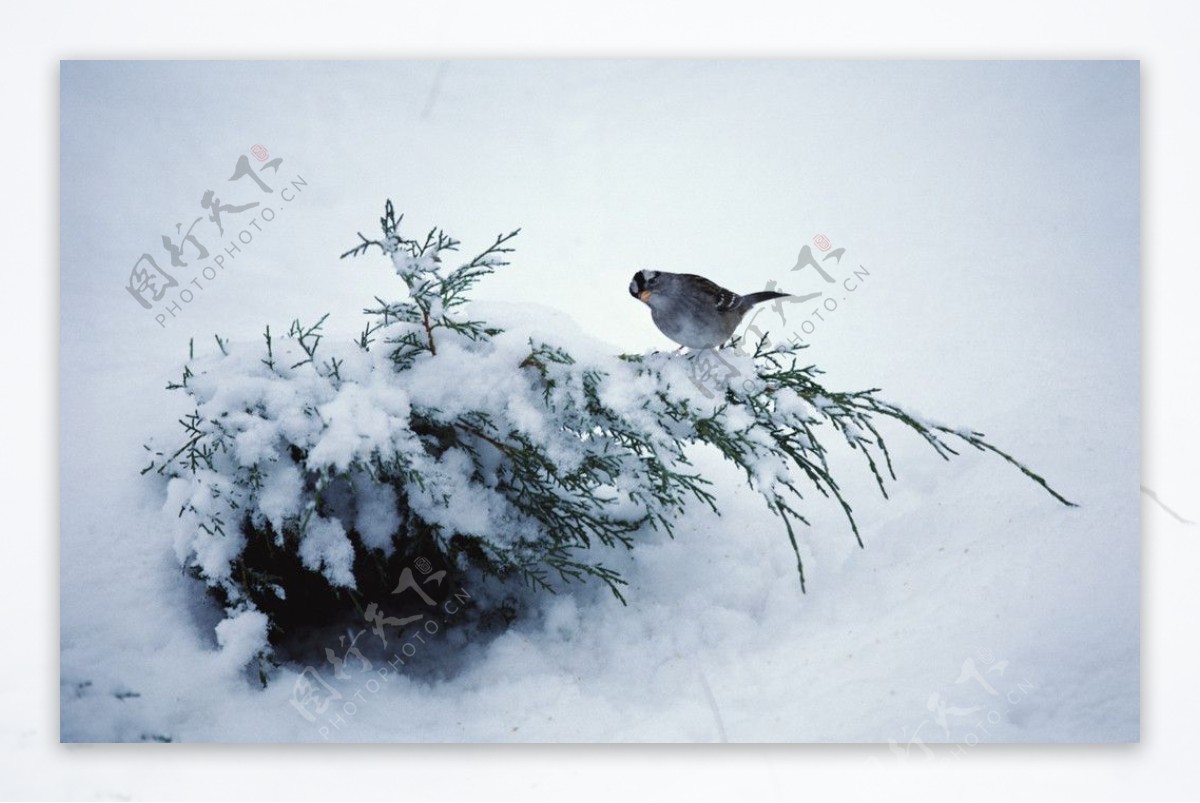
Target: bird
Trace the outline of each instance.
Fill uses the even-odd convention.
[[[716,348],[729,339],[745,315],[754,305],[790,295],[782,292],[767,291],[739,295],[699,275],[639,269],[629,285],[629,293],[650,307],[653,321],[660,331],[674,342],[691,349]]]

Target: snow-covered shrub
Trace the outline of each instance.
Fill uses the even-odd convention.
[[[408,291],[400,301],[375,300],[358,341],[326,342],[321,322],[293,324],[281,337],[267,328],[261,341],[235,343],[217,337],[205,355],[192,353],[173,389],[186,393],[195,409],[180,421],[185,437],[177,448],[155,448],[145,473],[166,479],[166,512],[172,523],[178,559],[224,604],[241,655],[249,654],[246,638],[265,632],[272,638],[329,623],[379,616],[378,601],[389,601],[407,567],[423,559],[425,570],[477,575],[551,592],[568,581],[595,578],[622,600],[623,578],[604,564],[601,546],[633,548],[647,527],[668,532],[688,504],[717,505],[709,483],[690,464],[687,451],[698,446],[715,449],[736,465],[785,526],[803,583],[794,523],[803,521],[800,490],[810,486],[841,504],[857,537],[857,527],[828,464],[825,440],[841,440],[864,457],[881,490],[893,467],[878,424],[887,419],[913,430],[945,458],[954,453],[949,438],[998,453],[1067,504],[1042,478],[985,442],[979,433],[928,423],[876,397],[875,392],[836,393],[821,386],[816,368],[800,364],[795,347],[758,342],[753,350],[720,352],[726,379],[718,392],[697,380],[697,363],[713,353],[616,355],[565,325],[540,329],[536,313],[487,322],[473,318],[466,297],[476,282],[505,264],[515,232],[498,237],[488,249],[453,270],[443,262],[460,244],[436,228],[419,241],[404,238],[390,201],[381,220],[382,238],[363,242],[342,256],[358,256],[377,246],[388,258]]]

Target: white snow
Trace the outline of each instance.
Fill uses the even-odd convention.
[[[231,670],[238,670],[247,664],[261,649],[266,640],[269,621],[266,615],[257,611],[241,611],[219,622],[215,629],[216,638],[224,665]]]
[[[408,75],[402,65],[345,67],[337,83],[312,87],[288,66],[269,67],[276,80],[236,123],[226,109],[237,83],[209,92],[200,74],[179,66],[150,66],[198,104],[194,114],[216,122],[203,142],[169,118],[127,148],[127,108],[110,102],[129,83],[126,68],[64,66],[64,174],[93,189],[157,163],[159,175],[122,204],[83,207],[63,196],[61,735],[65,741],[134,741],[162,736],[181,741],[895,741],[923,761],[921,742],[1133,741],[1139,737],[1137,78],[1117,65],[1076,66],[837,66],[837,90],[804,79],[806,65],[746,65],[747,77],[692,63],[604,76],[587,64],[565,70],[591,86],[586,102],[551,74],[545,92],[569,104],[566,117],[530,113],[504,65],[453,65],[445,104],[424,121],[396,110],[393,129],[354,103]],[[843,448],[829,457],[864,533],[860,551],[837,504],[809,491],[798,535],[809,593],[802,596],[786,531],[739,474],[710,451],[688,452],[717,495],[721,516],[696,503],[669,537],[642,531],[635,551],[605,557],[629,582],[626,608],[595,584],[548,596],[500,636],[464,643],[448,610],[405,629],[406,665],[381,678],[379,664],[333,683],[331,664],[315,667],[344,700],[365,696],[340,727],[304,718],[291,703],[306,666],[285,665],[264,690],[239,669],[265,640],[265,623],[250,611],[224,621],[178,564],[190,555],[214,575],[226,571],[241,534],[206,534],[196,526],[215,515],[235,522],[233,490],[217,498],[180,479],[159,490],[141,476],[144,441],[190,411],[182,394],[165,392],[195,337],[201,411],[227,410],[236,461],[263,467],[258,505],[276,528],[305,514],[296,503],[303,480],[279,450],[283,440],[311,445],[310,458],[340,468],[385,439],[405,448],[404,422],[417,400],[453,416],[470,399],[505,408],[532,441],[546,440],[519,366],[533,339],[566,344],[583,366],[617,353],[672,349],[625,290],[631,272],[647,265],[702,273],[744,292],[773,280],[796,293],[818,289],[811,271],[788,273],[798,247],[823,231],[872,272],[807,339],[831,389],[884,388],[882,397],[980,431],[1039,471],[1081,507],[1065,509],[999,459],[968,448],[949,464],[903,430],[885,430],[898,478],[883,501],[859,456]],[[515,367],[509,375],[456,372],[468,348],[450,344],[401,389],[376,383],[354,345],[373,297],[401,298],[404,287],[380,253],[338,262],[391,194],[413,237],[436,223],[464,241],[462,258],[521,225],[512,264],[480,284],[473,315],[513,331],[488,345]],[[252,130],[312,185],[165,329],[131,301],[114,269],[157,242],[210,184],[224,180]],[[381,549],[396,525],[385,490],[357,496],[353,522],[312,515],[300,541],[303,559],[336,583],[351,585],[348,525]],[[429,490],[412,501],[443,526],[504,527],[508,515],[483,484],[464,484],[456,451],[423,467]],[[328,311],[327,342],[347,355],[340,384],[318,379],[283,335],[293,317],[310,322]],[[715,412],[720,402],[690,382],[686,354],[649,356],[696,408]],[[602,386],[603,403],[634,417],[650,381],[633,372]],[[296,125],[296,111],[326,102],[345,116],[316,128]],[[276,372],[258,363],[268,322],[278,351]],[[253,378],[222,384],[221,360],[241,361]],[[753,147],[733,119],[763,119]],[[330,149],[316,131],[335,124],[343,147]],[[816,417],[809,405],[782,393],[776,403]],[[771,109],[770,116],[726,117],[727,109]],[[133,83],[139,104],[152,96],[148,83]],[[582,145],[570,119],[588,119]],[[231,340],[222,357],[211,333]],[[172,136],[188,148],[159,151]]]
[[[408,405],[402,390],[391,386],[380,389],[365,390],[351,382],[342,386],[335,399],[319,408],[320,416],[328,425],[328,430],[321,435],[308,454],[312,463],[334,467],[340,471],[347,471],[354,459],[367,459],[380,442],[403,441],[408,438]]]
[[[242,551],[245,537],[236,529],[237,509],[230,503],[241,495],[229,481],[212,472],[201,471],[205,484],[177,479],[170,480],[167,486],[166,501],[162,509],[164,521],[173,521],[175,554],[181,563],[194,563],[213,581],[229,576],[232,562]]]
[[[353,547],[340,522],[336,519],[329,519],[314,515],[303,531],[299,551],[300,557],[307,568],[320,571],[332,585],[353,588],[355,584],[352,568],[354,556]],[[265,643],[259,646],[266,647]]]
[[[258,498],[258,507],[267,518],[276,532],[281,534],[287,521],[297,517],[302,513],[301,493],[303,489],[303,478],[298,468],[293,463],[275,462],[266,468],[266,476]],[[183,482],[181,479],[173,482]]]
[[[399,529],[401,522],[397,509],[397,497],[395,491],[389,486],[372,481],[369,477],[358,477],[356,485],[357,512],[354,525],[368,548],[381,550],[385,555],[390,555],[395,549],[391,538]]]

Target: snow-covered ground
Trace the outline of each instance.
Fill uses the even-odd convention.
[[[897,743],[882,760],[947,760],[981,742],[1125,742],[1139,739],[1139,388],[1138,69],[1135,63],[416,63],[381,64],[64,64],[62,71],[61,738],[65,741],[865,741]],[[474,643],[430,636],[407,672],[355,674],[338,687],[354,712],[310,723],[289,704],[299,667],[287,667],[265,690],[248,682],[230,652],[217,650],[214,614],[178,567],[156,487],[140,478],[144,441],[182,412],[166,391],[189,347],[215,349],[214,334],[244,341],[329,312],[329,336],[355,338],[373,296],[398,296],[397,280],[379,256],[338,261],[360,230],[372,236],[385,197],[419,230],[441,224],[470,250],[521,226],[512,265],[480,284],[481,300],[552,307],[617,352],[672,348],[625,289],[636,268],[699,272],[743,292],[768,286],[835,299],[819,319],[798,307],[770,324],[782,334],[803,334],[834,389],[882,388],[884,396],[938,420],[974,427],[1040,472],[1080,507],[1064,508],[1000,460],[974,452],[947,464],[904,432],[890,439],[899,478],[884,501],[855,462],[842,471],[867,547],[858,549],[837,507],[814,500],[802,539],[809,593],[801,595],[785,530],[719,455],[698,454],[699,465],[717,484],[721,517],[697,505],[670,541],[654,534],[617,561],[630,585],[625,608],[600,586],[549,597],[501,636]],[[178,269],[194,296],[160,326],[123,288],[140,253],[162,254],[160,236],[202,214],[199,197],[213,187],[231,204],[250,194],[275,210],[210,281],[193,267]],[[227,177],[256,143],[284,161],[264,178],[278,189],[300,178],[288,201]],[[811,269],[793,271],[798,251],[820,233],[846,250],[831,288]],[[230,246],[242,225],[209,242]],[[853,290],[841,281],[862,266]]]

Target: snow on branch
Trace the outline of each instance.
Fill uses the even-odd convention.
[[[150,446],[145,474],[165,479],[166,511],[180,562],[225,605],[230,617],[249,610],[267,614],[271,639],[333,617],[358,618],[387,595],[405,566],[421,557],[447,570],[529,589],[556,592],[568,583],[592,579],[625,604],[627,581],[606,561],[614,550],[634,549],[647,529],[671,534],[689,505],[718,509],[719,491],[691,463],[687,454],[698,445],[714,450],[741,469],[747,482],[781,521],[797,560],[798,582],[805,584],[796,524],[807,524],[803,491],[814,490],[838,503],[861,546],[858,524],[828,461],[831,438],[860,453],[883,495],[896,474],[879,424],[890,420],[913,432],[946,460],[955,455],[955,440],[1001,456],[1065,505],[1071,505],[1043,477],[973,432],[929,422],[877,397],[877,391],[837,392],[821,386],[817,367],[801,365],[799,348],[758,342],[752,354],[726,348],[721,359],[753,379],[709,394],[693,382],[698,354],[616,355],[567,326],[556,328],[556,342],[546,342],[525,313],[487,322],[473,317],[468,295],[477,282],[507,264],[518,230],[498,236],[490,246],[450,271],[444,265],[461,244],[439,228],[407,240],[389,200],[378,240],[365,237],[342,257],[363,256],[376,245],[405,284],[404,298],[373,300],[362,335],[352,342],[332,342],[323,331],[326,317],[308,325],[295,320],[283,335],[241,342],[216,336],[217,350],[190,357],[170,389],[186,394],[192,409],[167,447]]]

